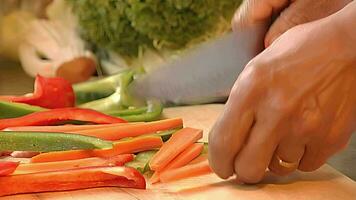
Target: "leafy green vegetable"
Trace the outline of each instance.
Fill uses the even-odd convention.
[[[225,31],[230,28],[229,23],[233,12],[240,4],[241,0],[107,0],[103,1],[93,0],[67,0],[72,7],[74,12],[77,16],[81,29],[83,37],[95,46],[107,50],[111,50],[120,54],[125,57],[137,57],[141,49],[148,47],[152,47],[158,50],[165,48],[173,49],[178,48],[183,48],[192,42],[203,39],[209,35],[213,35],[219,31],[220,24],[228,24],[223,28]]]

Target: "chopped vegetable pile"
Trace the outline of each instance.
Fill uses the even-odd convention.
[[[164,183],[205,174],[212,172],[206,158],[205,144],[197,142],[202,138],[202,130],[184,127],[182,118],[175,118],[158,120],[163,109],[161,103],[154,101],[147,101],[141,106],[136,106],[136,100],[129,95],[125,89],[132,79],[133,72],[124,72],[115,76],[75,86],[73,90],[70,84],[57,78],[51,78],[37,77],[34,94],[22,97],[8,96],[2,96],[0,102],[0,155],[8,155],[30,159],[20,162],[14,162],[0,158],[0,196],[30,193],[60,191],[112,186],[142,189],[146,189],[146,178],[153,184],[160,182]],[[105,87],[99,88],[93,85],[105,83]],[[64,84],[44,84],[43,83],[56,83],[61,82]],[[75,99],[79,106],[73,107]]]

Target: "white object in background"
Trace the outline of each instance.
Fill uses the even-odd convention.
[[[64,22],[55,20],[56,21],[46,20],[33,20],[30,25],[29,30],[24,42],[20,47],[20,61],[25,71],[32,76],[39,74],[48,77],[55,77],[57,71],[62,64],[70,62],[77,58],[81,58],[83,57],[91,59],[95,62],[94,56],[90,51],[86,50],[84,41],[79,36],[73,27],[67,26]]]

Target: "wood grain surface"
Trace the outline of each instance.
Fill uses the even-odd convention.
[[[64,192],[32,194],[3,197],[0,200],[30,200],[34,199],[47,200],[115,200],[119,199],[130,200],[150,200],[154,199],[171,200],[179,200],[183,199],[196,200],[218,200],[243,199],[250,200],[261,199],[266,200],[273,199],[284,200],[282,199],[293,200],[305,199],[320,200],[334,199],[351,200],[356,200],[356,183],[329,166],[325,165],[315,172],[307,173],[296,172],[287,177],[276,177],[270,174],[265,179],[261,184],[255,185],[236,185],[233,180],[224,181],[220,179],[213,174],[175,182],[168,184],[149,185],[147,190],[142,190],[115,188],[101,188]],[[164,117],[182,117],[186,126],[190,126],[203,129],[205,133],[204,141],[206,140],[208,132],[222,109],[222,105],[205,105],[203,106],[183,107],[171,108],[165,110]]]

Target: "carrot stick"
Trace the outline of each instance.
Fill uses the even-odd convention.
[[[172,169],[178,168],[186,165],[194,159],[200,155],[203,149],[204,145],[200,143],[196,143],[190,146],[181,153],[162,170],[160,171],[155,171],[155,172],[150,179],[150,182],[153,184],[159,182],[160,178],[160,173],[167,170]]]
[[[207,154],[203,154],[199,156],[187,164],[194,164],[202,162],[206,160],[207,158],[208,160],[208,158]]]
[[[177,168],[187,165],[188,163],[200,155],[203,149],[204,145],[200,143],[195,143],[186,149],[180,154],[171,162],[166,166],[165,170]]]
[[[178,155],[191,145],[198,141],[202,136],[202,130],[195,129],[191,128],[183,128],[172,135],[172,136],[162,147],[154,156],[151,160],[149,164],[150,168],[155,171],[160,171],[165,167]]]
[[[138,137],[130,140],[128,141],[120,141],[116,143],[114,143],[114,145],[113,149],[101,150],[92,150],[95,156],[102,157],[109,157],[117,155],[130,153],[134,153],[160,148],[163,144],[162,138],[159,136],[141,136],[143,137]]]
[[[69,160],[83,159],[86,158],[94,157],[94,155],[92,155],[90,151],[74,150],[70,150],[72,151],[58,151],[54,152],[42,153],[38,155],[31,158],[30,162],[33,163],[52,162],[64,161]]]
[[[182,179],[198,176],[211,173],[212,171],[209,165],[209,164],[208,160],[205,160],[205,161],[194,164],[187,165],[183,167],[174,169],[170,169],[165,171],[160,174],[160,179],[162,183],[164,183]]]
[[[21,164],[17,167],[13,175],[24,174],[37,173],[44,172],[59,171],[73,169],[93,167],[103,167],[118,166],[122,166],[127,162],[129,162],[133,160],[133,155],[131,154],[122,154],[124,155],[120,155],[109,158],[106,159],[97,157],[82,159],[64,161],[52,162],[37,163]]]
[[[62,161],[69,160],[81,159],[93,157],[105,157],[103,158],[111,157],[122,154],[134,153],[153,149],[158,148],[162,146],[163,142],[160,136],[146,136],[144,137],[138,137],[130,140],[124,141],[119,141],[114,143],[113,149],[101,150],[95,151],[97,150],[81,150],[63,151],[43,153],[33,157],[31,160],[31,163],[48,162]]]
[[[173,118],[175,119],[169,119],[151,122],[145,123],[133,124],[125,126],[110,127],[97,129],[93,130],[73,131],[72,133],[75,133],[83,135],[92,136],[107,140],[113,140],[111,141],[117,140],[128,137],[134,137],[146,134],[153,133],[158,131],[171,129],[178,128],[183,126],[183,122],[182,119],[178,118]]]
[[[37,131],[44,132],[69,132],[76,131],[89,130],[103,128],[113,127],[137,124],[142,122],[138,122],[136,123],[120,123],[108,124],[104,124],[96,125],[98,124],[92,125],[68,125],[48,126],[26,126],[14,127],[10,127],[3,130],[5,131],[32,131],[39,132]]]
[[[152,185],[153,184],[160,182],[160,173],[157,171],[156,170],[150,178],[149,181]]]

